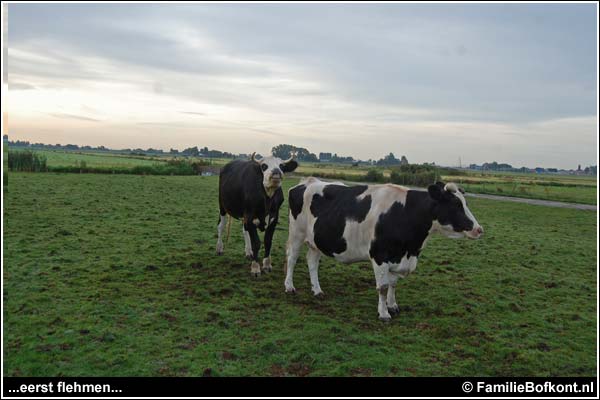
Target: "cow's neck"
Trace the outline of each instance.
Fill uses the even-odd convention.
[[[266,195],[269,199],[274,195],[278,188],[274,188],[270,187],[265,189],[263,185],[264,191]]]
[[[432,231],[432,227],[435,226],[438,217],[437,215],[436,204],[427,191],[411,190],[412,196],[407,196],[407,201],[410,201],[406,205],[409,209],[413,208],[412,214],[413,212],[417,217],[411,221],[416,225],[410,228],[417,232],[423,232],[419,239],[423,241],[421,247],[423,247],[430,234]]]

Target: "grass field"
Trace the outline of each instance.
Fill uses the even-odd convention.
[[[467,190],[476,193],[481,193],[588,204],[597,204],[597,176],[573,176],[542,174],[525,174],[509,172],[484,172],[468,171],[466,175],[444,175],[440,178],[448,182],[453,181],[459,183]],[[172,157],[168,155],[151,157],[135,156],[124,154],[93,152],[80,152],[53,150],[34,150],[47,158],[47,164],[50,168],[55,167],[79,167],[83,161],[88,168],[109,169],[131,169],[137,166],[155,166],[163,164]],[[303,176],[341,174],[349,181],[358,180],[374,167],[361,165],[356,167],[346,164],[316,163],[301,163],[296,173]],[[224,166],[230,159],[203,159],[215,166]],[[389,178],[391,169],[383,167],[375,167]],[[191,161],[200,161],[200,158],[190,158]]]
[[[124,155],[96,153],[85,153],[69,151],[37,150],[33,150],[37,153],[46,157],[48,166],[78,166],[83,162],[89,167],[131,167],[139,165],[152,165],[160,161]]]
[[[558,186],[533,185],[509,183],[479,184],[461,183],[460,185],[468,192],[509,196],[525,198],[539,199],[574,203],[589,204],[597,204],[597,188],[589,186],[576,187]]]
[[[416,272],[399,283],[397,297],[402,313],[388,325],[377,321],[377,298],[372,270],[368,262],[346,266],[324,258],[319,271],[325,299],[313,298],[304,257],[300,258],[295,279],[296,295],[284,294],[283,256],[287,232],[287,206],[283,210],[273,247],[274,272],[253,280],[244,256],[240,223],[234,222],[224,256],[215,256],[217,209],[217,177],[200,177],[27,173],[10,173],[4,196],[4,376],[201,376],[264,375],[487,376],[571,376],[596,374],[597,339],[596,324],[596,213],[470,198],[470,208],[487,232],[480,241],[453,240],[435,237],[424,251]],[[287,179],[286,188],[296,182]]]

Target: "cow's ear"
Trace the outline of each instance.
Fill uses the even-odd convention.
[[[442,201],[443,199],[443,186],[441,187],[437,184],[433,184],[435,185],[430,185],[428,188],[428,192],[431,198],[438,201]]]
[[[292,172],[298,167],[298,163],[294,160],[290,160],[292,161],[289,161],[280,165],[282,172],[287,173]]]

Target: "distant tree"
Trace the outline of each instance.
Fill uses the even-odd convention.
[[[192,147],[188,148],[187,148],[182,151],[182,154],[189,156],[193,156],[195,157],[199,155],[199,151],[197,146]]]
[[[302,161],[315,162],[319,161],[318,157],[307,149],[287,144],[279,144],[281,145],[274,146],[271,150],[272,155],[279,158],[284,159],[284,160],[290,158],[292,153],[295,153],[298,160]]]
[[[409,163],[407,159],[403,154],[400,161],[400,165],[408,165]]]
[[[377,160],[377,165],[396,165],[400,164],[400,160],[399,160],[395,157],[393,153],[390,152],[388,155],[378,161]]]

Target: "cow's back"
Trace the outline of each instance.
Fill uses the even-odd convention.
[[[396,185],[368,185],[348,186],[339,182],[325,182],[311,176],[289,190],[290,218],[290,234],[301,235],[308,244],[317,248],[324,254],[334,257],[343,262],[351,262],[368,259],[370,247],[375,235],[375,228],[382,213],[386,212],[396,202],[405,203],[407,189]]]

